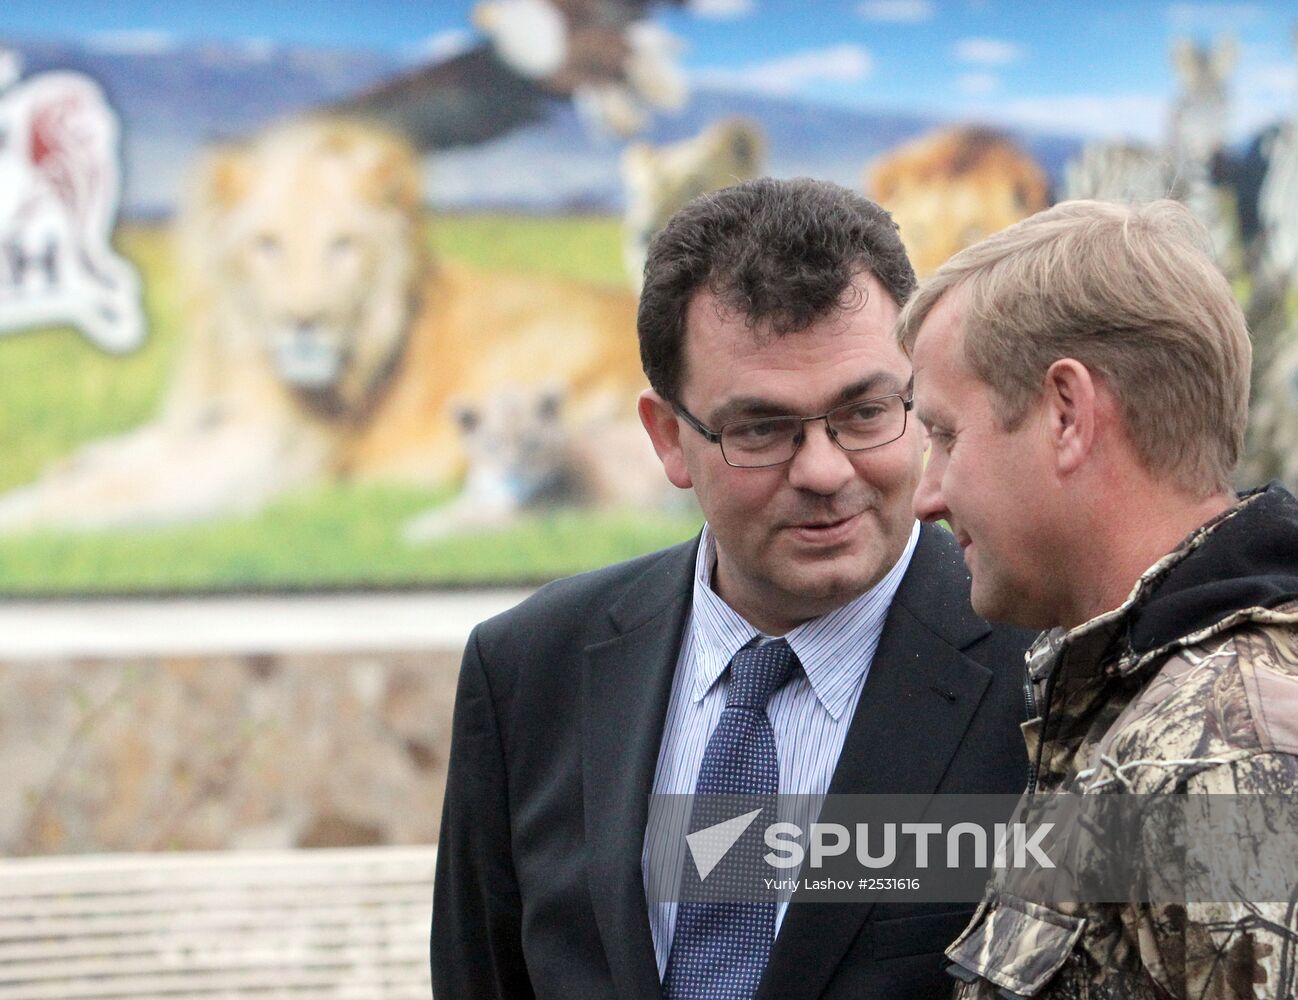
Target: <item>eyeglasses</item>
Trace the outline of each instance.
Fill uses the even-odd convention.
[[[877,448],[899,439],[905,432],[908,414],[914,403],[911,395],[891,394],[847,403],[816,416],[781,415],[746,419],[725,423],[718,432],[708,428],[679,403],[673,403],[674,411],[709,442],[720,445],[724,460],[734,468],[758,468],[779,465],[791,460],[805,439],[804,424],[823,419],[830,438],[844,451],[855,452]]]

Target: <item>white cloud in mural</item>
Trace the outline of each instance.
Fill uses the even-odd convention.
[[[857,6],[857,13],[866,20],[891,23],[921,23],[932,19],[936,13],[935,4],[929,0],[866,0]]]
[[[1252,95],[1275,97],[1287,97],[1293,100],[1296,109],[1298,106],[1298,66],[1290,63],[1262,64],[1248,63],[1242,67],[1234,84],[1242,94],[1246,92]]]
[[[969,106],[969,115],[1009,125],[1065,135],[1079,135],[1087,138],[1132,139],[1159,145],[1164,137],[1168,107],[1166,98],[1158,94],[1134,93],[1112,95],[1078,94],[1013,98]]]
[[[956,81],[958,89],[963,93],[974,96],[985,96],[993,93],[1000,89],[1001,82],[999,77],[991,73],[967,73],[959,76]]]
[[[870,52],[861,45],[843,44],[824,49],[803,51],[762,62],[734,68],[701,68],[692,75],[696,83],[721,89],[752,91],[783,95],[793,93],[808,84],[824,81],[846,83],[864,81],[874,70],[874,59]]]
[[[470,30],[457,28],[442,31],[415,42],[404,50],[403,54],[408,61],[435,63],[451,58],[467,50],[476,43],[477,37]]]
[[[988,66],[1003,66],[1019,61],[1025,54],[1024,48],[1019,44],[1005,40],[985,37],[972,37],[963,39],[957,42],[954,49],[956,57],[961,61]]]
[[[240,52],[249,60],[262,62],[270,60],[278,50],[276,43],[271,39],[263,37],[255,37],[241,40],[238,44]]]
[[[1253,3],[1174,3],[1167,8],[1167,20],[1174,29],[1180,31],[1212,30],[1227,31],[1255,22],[1264,16],[1265,11],[1262,5]]]
[[[1232,81],[1232,132],[1235,139],[1246,139],[1277,120],[1298,118],[1298,66],[1291,62],[1276,63],[1254,62],[1246,54],[1238,74]]]
[[[714,19],[730,19],[747,16],[753,13],[755,8],[753,0],[691,0],[688,7],[691,13],[703,18]]]
[[[122,55],[157,55],[173,51],[177,46],[177,37],[169,32],[158,30],[121,30],[91,33],[86,39],[87,48],[101,52]]]

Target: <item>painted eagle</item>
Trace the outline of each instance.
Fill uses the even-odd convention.
[[[647,17],[655,3],[683,4],[686,0],[484,0],[475,6],[471,19],[486,39],[454,56],[400,75],[330,109],[375,120],[404,132],[419,149],[431,150],[478,143],[541,119],[555,101],[570,100],[591,126],[622,138],[640,132],[654,111],[680,108],[687,97],[686,81],[675,59],[681,47],[677,39]]]

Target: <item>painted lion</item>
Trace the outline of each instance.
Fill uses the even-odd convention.
[[[124,435],[92,443],[46,469],[36,481],[0,497],[0,530],[104,528],[159,525],[255,512],[288,490],[337,479],[386,479],[437,485],[455,479],[464,463],[448,403],[456,394],[479,394],[499,383],[564,384],[576,405],[632,412],[643,382],[635,333],[635,298],[628,292],[546,279],[479,273],[431,260],[426,248],[419,164],[403,139],[351,121],[321,119],[277,125],[245,145],[215,149],[202,162],[176,226],[187,327],[176,372],[155,420]]]
[[[656,147],[644,142],[629,144],[622,154],[621,169],[625,189],[626,205],[623,227],[623,258],[629,279],[638,293],[641,287],[649,242],[676,212],[693,198],[759,176],[765,160],[765,142],[759,124],[747,118],[732,117],[716,121],[694,136],[675,143]]]
[[[1040,166],[1008,138],[983,128],[963,127],[933,132],[884,155],[867,170],[866,191],[892,214],[917,275],[926,277],[956,252],[1050,205],[1049,180]]]

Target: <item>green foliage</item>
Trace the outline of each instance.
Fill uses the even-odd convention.
[[[650,516],[632,511],[603,513],[560,511],[525,519],[503,530],[476,533],[414,547],[400,540],[400,527],[412,516],[447,496],[391,487],[342,487],[307,491],[282,500],[255,517],[165,530],[64,535],[47,534],[6,540],[0,546],[0,586],[10,594],[161,592],[536,582],[581,571],[681,541],[698,531],[698,515]]]
[[[542,217],[538,216],[448,215],[438,218],[430,227],[432,244],[435,254],[486,270],[546,275],[625,287],[627,281],[621,254],[620,224],[614,219],[596,216]]]

